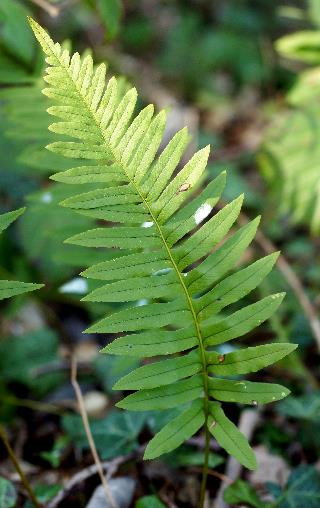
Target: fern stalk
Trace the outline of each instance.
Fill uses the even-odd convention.
[[[221,402],[266,403],[281,399],[290,392],[280,385],[237,381],[228,377],[257,371],[284,357],[297,346],[290,344],[270,344],[242,349],[223,355],[214,349],[218,345],[244,335],[270,317],[282,301],[283,294],[272,295],[236,311],[221,315],[221,311],[251,293],[268,274],[277,259],[277,253],[267,256],[236,272],[231,271],[254,237],[259,221],[259,217],[240,229],[222,243],[238,217],[243,199],[242,195],[215,214],[211,213],[219,199],[225,183],[225,173],[221,174],[200,192],[210,148],[200,149],[180,171],[176,170],[188,141],[187,129],[180,130],[161,153],[157,155],[165,127],[165,115],[163,111],[154,116],[153,106],[148,106],[132,119],[137,97],[134,87],[124,95],[117,92],[117,80],[112,78],[105,84],[106,65],[94,68],[91,56],[72,55],[52,41],[47,33],[31,19],[31,25],[47,57],[48,69],[44,79],[50,85],[43,92],[57,103],[47,111],[60,119],[49,128],[63,139],[46,147],[51,151],[80,161],[78,167],[53,175],[52,179],[68,184],[101,184],[99,188],[69,198],[61,204],[90,217],[113,223],[112,227],[99,227],[71,237],[66,242],[87,247],[124,249],[124,255],[92,266],[83,272],[82,276],[108,282],[87,295],[83,300],[101,302],[138,302],[142,298],[151,302],[141,306],[135,304],[108,315],[88,328],[87,332],[106,333],[130,332],[105,346],[103,353],[143,357],[172,356],[140,367],[118,381],[113,389],[134,391],[116,405],[121,408],[138,411],[157,410],[179,407],[179,413],[153,437],[146,448],[144,458],[152,459],[173,450],[204,427],[206,446],[199,508],[203,508],[208,470],[210,433],[225,450],[250,469],[256,468],[256,459],[246,439],[224,413]]]
[[[16,470],[19,477],[29,497],[35,508],[43,508],[37,499],[32,487],[20,466],[19,461],[15,454],[14,450],[13,450],[7,437],[5,429],[0,424],[0,437],[5,447],[13,465]]]

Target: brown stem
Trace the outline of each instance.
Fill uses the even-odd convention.
[[[97,451],[90,427],[88,416],[86,411],[84,402],[80,386],[77,380],[77,362],[76,358],[73,354],[71,360],[71,382],[75,392],[79,408],[80,413],[83,423],[91,452],[94,459],[101,482],[105,491],[106,496],[112,507],[113,508],[117,508],[116,504],[112,496],[108,482],[105,477],[102,464]]]
[[[17,472],[25,489],[29,495],[30,499],[36,508],[42,508],[34,493],[31,485],[27,479],[23,471],[20,466],[17,458],[14,452],[6,435],[4,428],[0,424],[0,437]]]
[[[37,5],[43,9],[45,11],[52,17],[56,17],[58,16],[60,11],[58,7],[53,5],[52,5],[45,0],[31,0],[31,2]]]

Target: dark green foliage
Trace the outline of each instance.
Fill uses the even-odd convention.
[[[254,508],[264,508],[271,507],[270,505],[261,501],[258,495],[253,487],[248,483],[244,481],[239,479],[225,489],[224,494],[224,501],[230,505],[242,505]]]
[[[138,448],[138,443],[137,438],[143,427],[146,423],[147,415],[143,414],[126,412],[124,413],[114,410],[108,414],[106,418],[95,420],[91,422],[91,431],[101,458],[105,460],[122,455],[127,454]],[[88,449],[89,445],[87,439],[85,431],[82,424],[81,417],[77,415],[66,415],[63,419],[63,427],[64,429],[79,449]]]
[[[267,484],[268,488],[273,494],[276,499],[275,504],[276,508],[300,508],[304,507],[313,508],[318,508],[320,504],[320,474],[315,467],[302,465],[295,469],[291,474],[283,491],[279,486],[272,484]]]
[[[1,508],[14,508],[16,505],[17,497],[17,493],[14,485],[8,480],[2,477],[0,477],[0,504]]]

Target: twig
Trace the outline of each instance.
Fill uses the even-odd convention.
[[[42,508],[33,491],[32,487],[26,477],[22,469],[21,468],[17,458],[14,452],[6,435],[4,428],[0,424],[0,437],[17,472],[25,489],[29,495],[30,499],[36,508]]]
[[[31,369],[31,374],[33,378],[35,378],[44,374],[53,373],[51,372],[69,371],[70,367],[70,362],[66,360],[56,360],[51,362],[50,362]],[[88,361],[82,361],[77,363],[77,370],[81,370],[88,371],[92,370],[92,364]]]
[[[232,484],[233,482],[233,480],[224,474],[214,470],[210,470],[209,468],[208,472],[208,476],[212,476],[217,478],[226,483],[227,484]],[[195,466],[191,468],[190,467],[190,471],[198,473],[200,473],[202,472],[202,468]]]
[[[319,350],[320,352],[320,321],[317,315],[317,312],[311,301],[306,293],[300,280],[296,274],[292,269],[283,254],[281,254],[278,259],[277,266],[296,296],[303,310],[308,321]],[[276,246],[260,231],[258,229],[255,240],[266,253],[269,254],[277,250]],[[240,214],[239,223],[245,224],[249,222],[249,220],[245,214]]]
[[[62,490],[52,499],[47,508],[56,508],[65,497],[79,484],[85,481],[92,476],[98,473],[98,467],[96,463],[83,469],[72,477],[64,486]],[[136,458],[142,454],[146,448],[146,444],[139,447],[136,451],[126,455],[116,457],[115,459],[108,461],[101,462],[102,469],[107,472],[106,476],[109,480],[120,466],[125,463]],[[204,439],[196,437],[197,438],[191,438],[186,441],[188,445],[203,449],[205,445]],[[220,449],[219,445],[213,440],[209,449],[215,450]],[[224,475],[220,478],[223,479]],[[218,476],[218,473],[214,476]]]
[[[92,476],[99,473],[99,468],[97,464],[94,464],[90,466],[83,469],[79,472],[74,475],[64,486],[54,498],[48,504],[47,508],[57,508],[61,501],[79,484],[85,481]],[[109,461],[107,461],[100,463],[102,470],[107,473],[107,477],[109,480],[117,470],[120,465],[125,462],[132,459],[136,454],[132,453],[125,456],[121,456]]]
[[[8,404],[13,405],[19,407],[23,407],[28,408],[33,410],[50,414],[61,414],[65,411],[63,407],[60,407],[49,403],[45,403],[32,400],[28,399],[21,399],[14,396],[8,395],[10,396],[2,396],[2,400]]]
[[[40,7],[49,14],[53,18],[58,16],[60,12],[60,11],[59,7],[52,5],[45,0],[29,0],[33,3],[39,6]]]
[[[97,468],[98,473],[102,484],[104,488],[106,496],[112,507],[113,508],[117,508],[116,504],[112,496],[108,483],[107,479],[105,477],[102,465],[93,439],[87,414],[85,407],[83,398],[80,386],[77,380],[77,362],[76,357],[72,354],[71,361],[71,382],[75,392],[79,407],[80,414],[82,419],[92,455]]]

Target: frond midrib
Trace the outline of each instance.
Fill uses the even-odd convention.
[[[157,228],[159,234],[174,270],[178,278],[185,295],[186,299],[188,305],[194,322],[203,371],[204,401],[205,424],[207,427],[207,421],[209,413],[209,393],[207,367],[206,355],[200,328],[197,316],[196,310],[193,305],[192,298],[176,263],[171,252],[171,250],[165,239],[161,226],[149,203],[146,198],[141,192],[136,183],[130,177],[121,159],[112,146],[108,142],[102,129],[100,123],[95,114],[86,101],[86,97],[82,94],[65,64],[54,52],[52,52],[55,58],[57,58],[62,68],[64,69],[73,85],[81,98],[84,105],[94,120],[105,143],[111,151],[115,161],[122,169],[128,181],[135,189],[151,217],[153,222]]]

